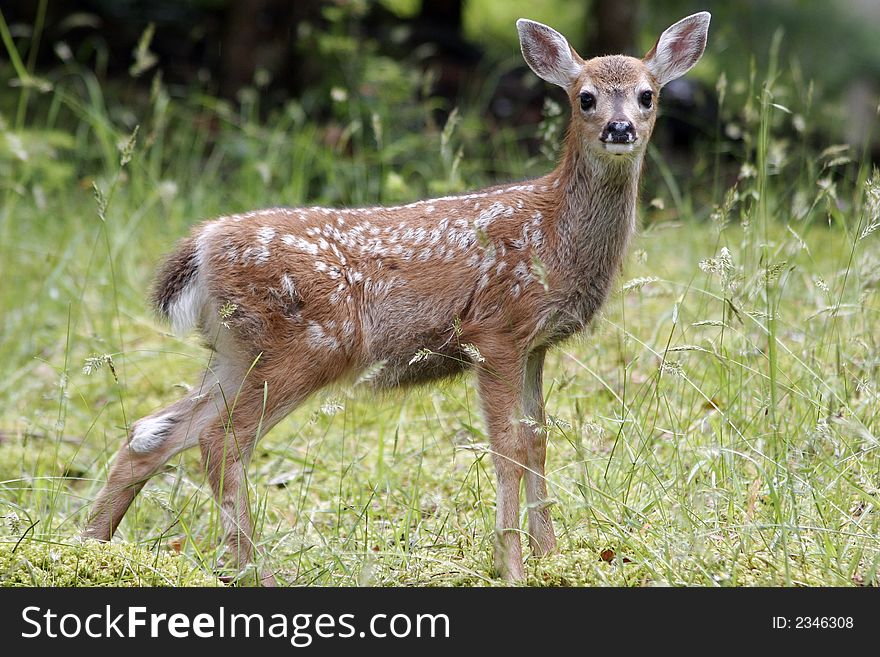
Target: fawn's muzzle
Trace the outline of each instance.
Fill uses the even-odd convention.
[[[629,121],[612,121],[607,124],[600,137],[603,142],[617,144],[630,144],[636,141],[636,134],[634,126]]]

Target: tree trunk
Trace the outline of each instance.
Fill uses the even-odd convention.
[[[583,54],[587,57],[617,54],[624,54],[635,55],[636,17],[638,6],[638,0],[593,0],[589,11],[587,30],[587,47]]]
[[[304,20],[317,20],[320,16],[321,0],[230,0],[227,12],[226,26],[221,48],[221,92],[224,96],[232,98],[241,87],[252,84],[256,69],[264,69],[270,73],[273,79],[287,87],[296,76],[294,72],[297,32],[297,25]]]

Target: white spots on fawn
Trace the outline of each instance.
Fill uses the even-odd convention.
[[[268,260],[270,256],[269,245],[276,235],[275,229],[270,226],[263,226],[257,230],[256,235],[257,244],[246,248],[241,252],[240,257],[241,261],[245,264],[252,262],[256,264],[265,264]]]
[[[518,295],[534,278],[526,263],[506,259],[508,249],[526,251],[531,247],[540,247],[544,241],[541,212],[536,212],[527,220],[529,198],[520,193],[535,190],[535,184],[520,184],[485,192],[427,200],[389,208],[334,209],[316,207],[307,209],[259,211],[241,217],[261,216],[292,217],[285,223],[254,228],[255,238],[252,245],[235,254],[231,240],[224,253],[225,257],[263,264],[270,258],[270,247],[279,240],[293,251],[310,256],[302,264],[329,279],[324,298],[332,305],[357,299],[359,304],[370,296],[386,296],[406,281],[390,276],[382,260],[387,257],[401,264],[460,263],[474,271],[478,290],[491,285],[493,280],[507,281],[513,295]],[[294,282],[293,274],[299,275],[299,269],[288,274],[281,268],[276,275],[282,294],[292,297],[301,295]],[[332,336],[319,324],[308,328],[310,343],[328,348]],[[287,257],[302,262],[296,253],[288,252]],[[497,236],[504,234],[512,241],[499,241]],[[505,220],[516,216],[514,225]],[[503,229],[496,225],[504,220]]]
[[[347,263],[346,257],[342,254],[338,248],[335,243],[331,243],[331,249],[333,253],[338,259],[341,265],[345,266]]]
[[[484,231],[499,217],[503,215],[512,216],[515,208],[504,206],[500,201],[496,201],[486,209],[481,211],[478,217],[474,222],[474,226],[477,230]]]
[[[476,241],[476,234],[473,232],[465,232],[457,235],[456,245],[460,251],[464,251],[470,248]]]
[[[319,323],[314,321],[309,321],[306,330],[307,339],[309,347],[316,350],[324,349],[335,350],[339,347],[339,342],[334,336],[327,333],[325,327]]]
[[[355,327],[353,321],[349,319],[343,320],[341,331],[341,336],[345,344],[351,345],[354,334]]]
[[[386,297],[393,289],[406,285],[406,280],[397,276],[393,276],[387,279],[384,279],[368,277],[364,282],[364,294],[376,297]]]
[[[264,264],[268,259],[269,254],[267,247],[261,246],[251,246],[253,247],[248,247],[243,250],[240,255],[240,260],[243,264],[247,264],[252,261],[258,264]]]
[[[295,215],[301,219],[305,219],[305,210],[301,208],[296,209],[280,207],[259,209],[229,216],[229,218],[236,222],[243,220],[258,218],[268,218],[283,216],[291,217]]]
[[[225,253],[226,259],[230,263],[234,262],[238,259],[239,255],[239,251],[231,239],[228,238],[223,241],[223,252]]]
[[[525,249],[530,246],[539,247],[543,244],[543,232],[540,228],[543,218],[540,211],[536,211],[529,222],[523,224],[521,235],[518,239],[512,241],[512,246],[517,249]]]
[[[317,255],[318,251],[318,246],[315,244],[295,235],[290,234],[286,234],[281,237],[283,243],[293,248],[307,253],[311,255]]]
[[[530,269],[527,263],[523,260],[517,264],[513,271],[515,282],[511,290],[511,296],[517,298],[523,289],[536,280],[535,276]]]
[[[490,278],[490,271],[495,265],[497,258],[497,252],[495,248],[491,247],[484,251],[481,261],[478,257],[480,278],[478,284],[478,290],[481,290],[488,285]]]
[[[259,228],[257,232],[257,236],[258,242],[262,245],[267,245],[274,239],[276,232],[275,228],[268,226],[264,226]]]
[[[137,422],[134,427],[132,437],[128,448],[137,453],[146,453],[158,449],[162,444],[166,438],[168,433],[174,424],[174,417],[170,413],[156,417],[147,417]]]
[[[365,242],[363,246],[361,246],[360,250],[362,254],[371,257],[376,257],[387,256],[389,252],[387,248],[383,246],[381,240],[377,239],[370,239]]]
[[[293,298],[297,298],[297,292],[294,283],[293,279],[288,273],[284,273],[281,278],[281,288],[289,297]]]
[[[514,270],[514,276],[519,280],[523,280],[525,281],[530,279],[532,275],[525,261],[520,261],[517,265]]]
[[[331,305],[337,305],[344,295],[346,295],[347,287],[344,283],[339,283],[329,297],[329,301]],[[347,295],[349,300],[350,300],[350,295]]]

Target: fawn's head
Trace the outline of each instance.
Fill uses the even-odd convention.
[[[614,156],[640,152],[645,148],[653,130],[659,91],[666,83],[683,75],[695,65],[704,52],[710,19],[709,12],[701,12],[682,19],[663,32],[656,43],[643,59],[619,55],[598,57],[584,61],[563,36],[548,26],[524,18],[517,21],[523,56],[532,70],[541,78],[565,89],[569,97],[572,112],[570,127],[583,146],[593,152]]]

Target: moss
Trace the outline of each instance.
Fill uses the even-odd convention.
[[[60,586],[219,586],[218,579],[203,571],[183,556],[168,552],[155,552],[129,544],[86,541],[69,544],[63,544],[26,540],[16,545],[14,540],[7,538],[0,542],[0,586]]]

